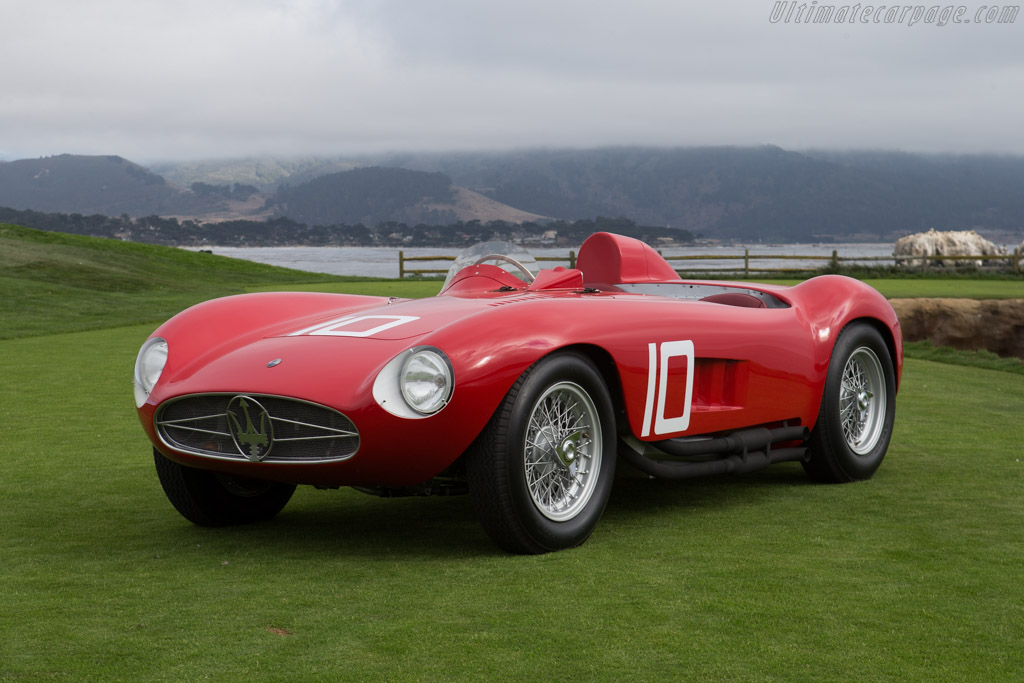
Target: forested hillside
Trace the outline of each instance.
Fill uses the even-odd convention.
[[[695,236],[684,230],[638,225],[625,218],[603,218],[553,222],[461,221],[445,225],[408,224],[397,222],[383,222],[370,226],[354,224],[311,225],[280,217],[264,221],[241,220],[202,222],[155,216],[141,217],[45,213],[34,211],[19,211],[0,207],[0,222],[41,230],[153,244],[183,246],[386,246],[391,247],[464,246],[484,241],[507,240],[534,246],[578,247],[593,232],[606,231],[638,238],[650,244],[668,245],[692,242]]]
[[[889,240],[928,229],[972,229],[1007,243],[1024,237],[1024,157],[915,155],[896,152],[797,152],[764,147],[620,148],[443,154],[403,154],[356,157],[306,158],[289,163],[269,159],[160,166],[177,180],[176,185],[120,157],[56,157],[0,163],[0,206],[63,213],[174,217],[199,221],[284,219],[308,226],[401,224],[439,226],[473,222],[542,223],[548,220],[574,221],[621,216],[638,225],[684,230],[709,238],[774,241]],[[277,188],[267,181],[272,177],[281,182]]]
[[[680,226],[706,236],[807,241],[827,236],[883,239],[931,228],[1014,232],[1024,230],[1024,158],[989,156],[926,156],[887,152],[865,153],[798,153],[771,146],[755,148],[716,147],[672,149],[623,148],[588,150],[561,150],[495,154],[426,155],[396,159],[410,167],[445,172],[455,182],[521,209],[568,220],[595,215],[623,215],[644,224]]]
[[[389,221],[416,224],[441,225],[455,222],[459,219],[450,206],[454,200],[451,180],[439,172],[430,173],[394,168],[369,167],[324,175],[294,187],[284,186],[267,202],[275,216],[315,225],[330,225],[340,223],[372,225]]]
[[[95,213],[109,215],[179,214],[185,212],[202,211],[220,204],[223,199],[215,197],[201,197],[168,185],[162,177],[118,156],[60,155],[0,163],[0,206],[50,212]]]

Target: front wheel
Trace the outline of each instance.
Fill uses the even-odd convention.
[[[818,419],[809,441],[810,459],[804,463],[805,470],[812,479],[823,482],[840,483],[870,478],[882,463],[891,438],[895,412],[895,372],[889,351],[879,332],[867,323],[853,323],[841,332],[831,358]]]
[[[599,372],[586,357],[573,353],[559,353],[539,361],[518,379],[467,456],[467,472],[473,504],[487,533],[503,550],[524,554],[538,554],[577,546],[587,539],[600,519],[611,491],[616,456],[614,414],[609,393]]]
[[[269,520],[278,514],[292,497],[295,485],[241,478],[183,466],[167,458],[154,449],[154,460],[160,482],[169,500],[182,516],[199,526],[220,526],[250,523]]]

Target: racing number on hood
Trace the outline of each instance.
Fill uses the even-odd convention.
[[[658,435],[685,431],[689,426],[693,392],[694,362],[694,346],[691,339],[648,344],[648,381],[642,432],[641,437],[650,436],[653,426],[653,434]],[[673,408],[671,417],[666,417],[666,405],[669,401]],[[682,414],[677,414],[680,395],[682,394]],[[685,366],[680,374],[678,367],[680,360],[685,360]],[[670,363],[676,368],[670,377],[669,369]],[[657,406],[655,411],[655,398],[657,394]]]
[[[302,335],[321,336],[354,337],[364,338],[419,319],[419,316],[385,315],[349,315],[293,332],[288,336],[298,336]]]

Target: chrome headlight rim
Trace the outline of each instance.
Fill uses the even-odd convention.
[[[137,408],[141,408],[158,382],[166,365],[169,350],[169,346],[166,340],[160,337],[152,337],[142,345],[136,359],[133,376],[135,399]]]
[[[406,419],[426,419],[438,414],[450,403],[455,387],[456,379],[451,361],[441,349],[433,346],[424,345],[408,348],[390,360],[379,372],[374,382],[372,390],[373,398],[379,406],[392,415]],[[434,400],[428,403],[418,402],[410,396],[409,388],[406,384],[408,366],[417,358],[423,356],[434,361],[435,367],[442,378],[442,385]]]
[[[420,347],[413,350],[403,362],[399,377],[399,386],[406,404],[413,410],[422,415],[432,415],[443,409],[450,400],[453,389],[453,373],[450,361],[440,350],[432,347]],[[414,389],[414,383],[421,393],[425,387],[430,394],[420,399],[418,394]],[[434,386],[433,390],[428,387]]]

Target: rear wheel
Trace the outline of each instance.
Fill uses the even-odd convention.
[[[513,553],[536,554],[578,546],[589,537],[603,512],[611,490],[616,458],[614,416],[610,396],[598,371],[587,358],[573,353],[560,353],[541,360],[522,375],[513,386],[468,455],[467,472],[473,504],[487,533],[501,548]]]
[[[865,323],[853,323],[842,331],[833,351],[818,419],[809,441],[811,457],[803,466],[812,479],[825,482],[839,483],[870,478],[881,464],[890,442],[895,414],[895,374],[889,351],[880,334],[874,327]]]
[[[154,449],[154,459],[159,479],[167,497],[182,516],[199,526],[219,526],[250,523],[268,520],[277,515],[289,501],[295,489],[294,485],[236,477],[183,466],[167,458]]]

